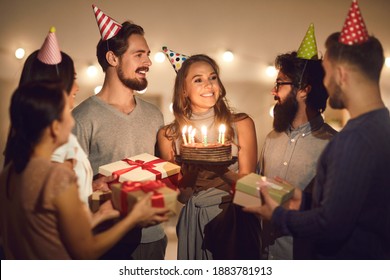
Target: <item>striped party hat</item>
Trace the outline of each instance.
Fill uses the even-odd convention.
[[[55,65],[60,63],[62,59],[62,58],[58,42],[55,33],[55,27],[51,27],[51,28],[48,35],[47,35],[45,40],[38,53],[37,57],[42,63],[50,65]]]
[[[339,37],[339,42],[346,45],[350,45],[361,44],[367,41],[369,37],[362,15],[359,8],[357,0],[353,0],[346,19]]]
[[[121,24],[120,24],[104,13],[95,5],[93,4],[92,6],[96,19],[98,25],[102,40],[104,41],[109,39],[113,37],[118,33],[122,26]]]
[[[163,52],[165,53],[173,67],[176,72],[177,73],[181,67],[183,62],[188,58],[190,57],[182,54],[180,54],[169,49],[165,46],[163,47],[162,48]]]
[[[314,25],[315,24],[311,23],[299,48],[297,52],[297,57],[300,58],[311,60],[312,59],[317,60],[318,58],[318,54],[315,35],[314,32]]]

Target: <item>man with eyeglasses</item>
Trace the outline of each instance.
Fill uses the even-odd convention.
[[[390,260],[390,187],[389,183],[390,163],[390,121],[389,110],[385,105],[381,96],[380,77],[384,62],[384,52],[381,42],[375,37],[369,35],[356,0],[353,0],[341,32],[332,33],[325,42],[326,50],[323,61],[325,72],[324,83],[329,93],[329,105],[335,109],[346,109],[351,117],[343,128],[328,144],[318,160],[317,177],[314,185],[312,209],[304,211],[286,210],[270,197],[265,182],[258,182],[263,203],[261,206],[244,208],[244,211],[255,213],[268,220],[283,234],[306,239],[310,244],[310,254],[307,259],[354,260]],[[299,191],[295,191],[292,201],[297,205],[303,202],[305,197],[299,197]]]
[[[336,131],[325,123],[321,113],[325,111],[328,94],[323,84],[324,72],[321,62],[318,58],[314,40],[315,53],[304,53],[302,45],[297,52],[288,53],[277,56],[275,63],[278,73],[274,88],[271,91],[276,101],[274,112],[273,129],[267,136],[263,147],[259,164],[259,173],[269,178],[279,177],[302,190],[306,196],[311,197],[311,192],[316,172],[316,167],[319,156]],[[263,222],[262,240],[264,258],[273,259],[297,259],[304,258],[305,252],[305,244],[304,240],[293,239],[290,235],[281,237],[272,227],[270,223]],[[315,31],[311,24],[305,38]],[[301,207],[306,208],[310,207],[309,203]]]

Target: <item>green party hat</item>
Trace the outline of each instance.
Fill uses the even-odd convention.
[[[306,59],[311,60],[313,59],[316,60],[318,59],[318,54],[317,49],[316,40],[314,32],[314,25],[315,24],[311,23],[301,44],[298,50],[297,55],[298,58]]]

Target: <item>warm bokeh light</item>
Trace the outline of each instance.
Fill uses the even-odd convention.
[[[157,52],[154,56],[154,61],[158,63],[161,63],[165,61],[166,56],[165,54],[161,52]]]
[[[15,56],[17,59],[21,59],[24,58],[25,54],[25,50],[22,48],[18,48],[15,52]]]
[[[385,60],[385,64],[389,69],[390,67],[390,57],[387,57]]]
[[[103,86],[97,86],[96,88],[95,86],[94,93],[97,94],[101,91],[102,87]]]
[[[88,65],[87,71],[87,75],[90,77],[94,77],[96,76],[98,71],[96,67],[97,66],[91,65],[89,67]]]
[[[277,75],[277,71],[275,67],[273,66],[269,66],[266,68],[266,72],[267,76],[271,77],[275,77]]]
[[[271,106],[269,110],[269,114],[273,119],[274,115],[274,110],[275,104],[271,105]]]
[[[223,54],[223,60],[226,62],[232,62],[234,59],[234,54],[230,51],[225,51]]]
[[[173,112],[173,103],[170,103],[169,108],[169,110],[172,114]]]
[[[144,90],[136,91],[136,92],[140,94],[144,94],[147,90],[147,86]]]

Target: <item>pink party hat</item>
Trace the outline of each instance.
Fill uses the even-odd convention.
[[[369,37],[365,24],[358,5],[357,0],[353,0],[350,9],[339,38],[339,42],[343,44],[350,45],[359,44],[363,43],[367,41]]]
[[[104,13],[95,5],[94,4],[92,5],[96,19],[103,42],[104,41],[109,39],[113,37],[118,33],[122,26],[121,24],[120,24]]]
[[[181,67],[183,62],[188,58],[189,58],[189,56],[183,55],[173,51],[164,46],[165,47],[162,47],[163,52],[165,53],[173,67],[176,72],[177,73]]]
[[[38,53],[37,57],[41,62],[49,65],[53,65],[58,64],[61,62],[62,58],[58,42],[55,33],[55,27],[51,27],[50,31],[45,40]]]

